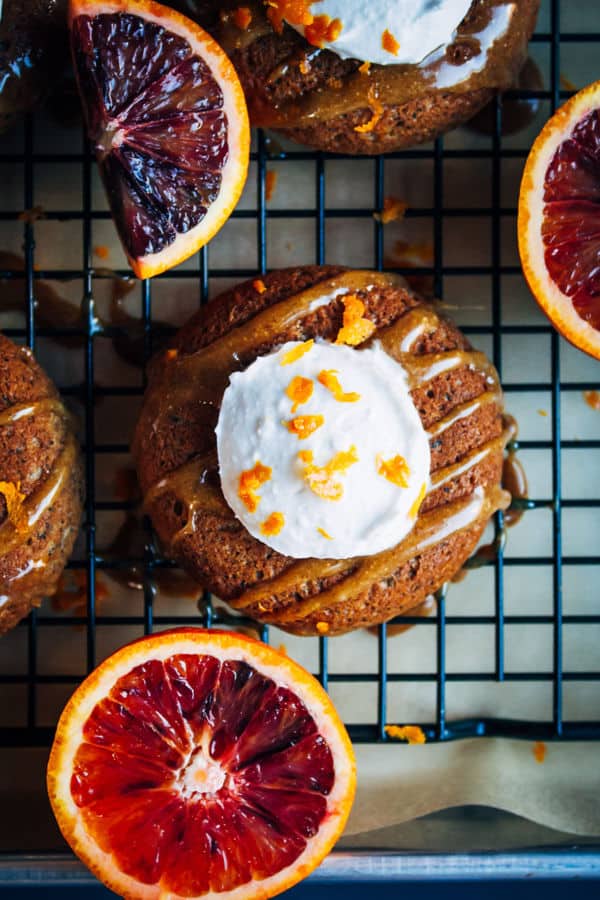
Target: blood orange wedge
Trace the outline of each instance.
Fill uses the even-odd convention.
[[[317,681],[296,663],[262,643],[237,634],[192,628],[160,633],[132,643],[108,658],[77,689],[60,717],[48,767],[48,792],[59,826],[75,852],[106,885],[126,898],[177,900],[181,897],[268,898],[295,884],[320,863],[336,841],[347,819],[355,790],[355,765],[350,741],[328,697]]]
[[[518,236],[521,261],[529,286],[541,307],[561,334],[576,346],[595,357],[600,359],[600,80],[576,94],[549,120],[534,143],[526,164],[521,185],[518,214]]]
[[[70,0],[69,17],[73,60],[87,125],[117,229],[134,272],[140,277],[151,277],[183,261],[210,240],[229,217],[244,187],[249,159],[249,125],[242,87],[227,56],[205,31],[184,16],[150,0]]]

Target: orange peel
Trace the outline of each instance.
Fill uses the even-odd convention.
[[[361,395],[356,392],[344,392],[337,376],[337,370],[322,370],[317,377],[318,382],[332,393],[336,401],[341,402],[356,402],[360,400]]]

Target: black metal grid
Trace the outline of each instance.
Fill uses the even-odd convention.
[[[493,361],[501,372],[502,339],[511,335],[550,335],[552,358],[550,383],[508,383],[506,393],[544,391],[551,394],[552,440],[521,441],[522,448],[551,450],[552,461],[552,497],[530,502],[531,507],[551,507],[553,520],[553,556],[504,559],[501,536],[503,525],[502,513],[496,514],[497,557],[494,562],[494,615],[458,616],[446,611],[445,592],[440,592],[436,615],[426,619],[407,615],[394,621],[435,629],[437,670],[424,673],[397,673],[388,671],[387,625],[379,626],[377,673],[330,672],[328,662],[328,638],[319,638],[318,676],[325,687],[335,682],[375,683],[377,688],[377,724],[352,724],[348,730],[357,742],[387,741],[388,688],[394,681],[435,683],[436,715],[434,722],[421,723],[429,742],[481,736],[504,736],[544,740],[600,738],[600,722],[563,720],[563,685],[567,682],[600,681],[600,671],[565,671],[563,664],[563,624],[600,624],[600,615],[562,615],[563,567],[571,565],[598,565],[600,556],[564,556],[561,538],[562,510],[568,508],[600,507],[600,499],[564,500],[561,488],[561,449],[600,449],[600,440],[561,440],[561,392],[600,389],[600,382],[561,382],[560,338],[549,325],[504,325],[501,320],[501,278],[520,273],[518,266],[501,265],[501,225],[504,217],[515,215],[515,209],[501,207],[501,165],[505,159],[524,159],[527,152],[502,146],[502,100],[495,101],[495,123],[490,150],[447,150],[440,138],[432,148],[419,148],[374,159],[374,210],[383,208],[386,159],[421,159],[433,161],[433,207],[410,209],[409,216],[431,216],[434,221],[434,266],[410,270],[411,274],[433,275],[436,296],[442,297],[446,275],[482,275],[492,280],[492,324],[463,329],[467,332],[491,335]],[[42,270],[35,268],[35,222],[18,223],[16,213],[0,213],[0,220],[15,220],[15,228],[22,228],[26,272],[0,271],[0,278],[24,278],[26,328],[6,330],[9,336],[27,343],[34,351],[37,337],[80,336],[85,359],[85,383],[62,392],[79,398],[85,407],[84,434],[87,491],[84,516],[85,554],[71,561],[68,567],[87,571],[87,616],[50,617],[44,610],[34,612],[19,627],[27,631],[27,671],[24,675],[3,674],[0,657],[0,685],[25,684],[28,694],[26,727],[0,727],[0,746],[45,746],[52,740],[52,729],[38,725],[38,687],[48,684],[76,685],[84,675],[45,675],[38,672],[40,629],[61,625],[84,626],[88,672],[97,662],[96,625],[134,626],[147,633],[166,624],[229,624],[234,620],[214,611],[207,596],[201,604],[201,615],[177,617],[154,614],[153,571],[171,564],[161,557],[149,536],[143,561],[144,571],[144,610],[142,616],[106,616],[96,610],[95,571],[115,567],[96,548],[96,513],[101,510],[125,509],[128,504],[97,501],[95,486],[96,455],[126,453],[127,445],[102,443],[95,431],[94,402],[98,397],[140,396],[144,387],[98,387],[94,380],[96,340],[119,329],[102,326],[95,317],[93,281],[104,276],[94,270],[92,250],[92,221],[109,218],[109,214],[92,209],[92,156],[84,136],[80,152],[53,154],[34,152],[34,121],[29,117],[24,124],[24,153],[0,153],[0,162],[23,164],[25,210],[34,207],[34,164],[59,162],[82,167],[81,209],[45,213],[46,220],[73,220],[81,222],[81,268]],[[260,132],[253,158],[257,165],[257,209],[235,211],[234,217],[256,220],[257,268],[210,268],[207,248],[199,254],[199,272],[175,270],[168,277],[193,281],[201,303],[208,301],[209,275],[244,278],[267,271],[267,220],[286,217],[286,211],[267,209],[265,177],[269,160],[305,160],[315,162],[315,209],[294,209],[293,217],[312,219],[315,230],[315,263],[325,263],[326,220],[338,217],[369,217],[373,211],[362,209],[326,209],[325,196],[326,160],[340,158],[298,149],[283,153],[270,150],[265,135]],[[446,718],[446,684],[463,681],[551,682],[553,694],[552,717],[545,722],[488,717],[449,722]],[[504,570],[512,564],[553,567],[553,614],[511,616],[504,613]],[[478,216],[491,221],[491,267],[443,265],[443,225],[445,217]],[[446,625],[493,625],[495,632],[495,671],[483,673],[453,673],[446,670]],[[83,328],[37,328],[35,300],[38,279],[83,279]],[[444,208],[443,194],[445,160],[491,159],[491,205],[468,209]],[[553,626],[552,668],[544,672],[505,672],[504,628],[512,623]],[[552,111],[570,94],[560,86],[561,43],[600,42],[600,33],[560,33],[560,0],[550,0],[550,31],[536,34],[533,41],[547,45],[550,55],[550,90],[510,92],[506,97],[548,101]],[[153,339],[152,283],[141,283],[141,305],[146,360],[151,355]],[[384,245],[382,224],[374,220],[374,268],[384,269]],[[123,559],[119,565],[126,567],[135,561]],[[268,641],[268,629],[262,628],[262,638]]]

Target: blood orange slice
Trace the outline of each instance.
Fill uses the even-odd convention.
[[[600,82],[596,82],[572,97],[548,122],[534,143],[525,166],[519,198],[518,223],[519,248],[524,272],[530,287],[541,307],[561,334],[575,345],[593,356],[600,358]]]
[[[262,643],[236,634],[198,629],[181,629],[146,637],[119,650],[96,669],[75,692],[60,718],[48,768],[48,790],[53,809],[66,841],[102,882],[123,896],[150,900],[218,896],[222,898],[267,898],[291,886],[317,866],[335,843],[347,819],[355,790],[355,767],[351,743],[328,697],[316,680],[296,663]]]
[[[179,13],[149,0],[71,0],[69,16],[73,60],[87,124],[118,232],[134,272],[140,277],[151,277],[181,262],[202,247],[223,225],[239,199],[247,174],[249,154],[249,125],[244,97],[237,75],[224,52],[203,29]]]

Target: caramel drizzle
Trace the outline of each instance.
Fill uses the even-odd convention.
[[[13,424],[21,419],[35,415],[37,413],[50,412],[54,413],[58,416],[64,416],[64,408],[61,402],[58,398],[49,397],[41,400],[14,404],[3,411],[0,411],[0,427],[3,426]]]
[[[249,589],[242,597],[231,602],[237,610],[262,603],[273,595],[293,590],[300,578],[304,582],[319,582],[327,578],[341,574],[346,575],[340,582],[316,595],[277,611],[275,619],[278,624],[288,624],[307,617],[313,613],[345,602],[361,594],[368,586],[387,581],[406,562],[456,533],[477,525],[498,509],[507,507],[511,496],[496,485],[488,485],[485,489],[477,488],[471,495],[419,516],[413,529],[402,542],[389,550],[367,557],[333,561],[311,560],[296,563],[272,580]]]
[[[260,126],[285,128],[306,126],[360,109],[369,108],[372,96],[383,104],[400,105],[438,89],[446,92],[461,93],[488,88],[496,90],[511,87],[525,59],[526,33],[527,24],[519,14],[518,3],[504,0],[481,0],[460,25],[452,41],[432,53],[418,64],[386,65],[371,65],[367,76],[355,69],[343,79],[276,105],[264,97],[262,92],[254,91],[248,96],[253,123]],[[242,50],[273,30],[266,18],[264,4],[258,0],[248,0],[253,19],[248,29],[241,30],[229,19],[224,18],[214,34],[227,53]],[[307,45],[302,55],[296,49],[272,71],[266,80],[274,83],[290,69],[305,60],[309,63],[322,51]]]
[[[26,515],[26,528],[24,532],[17,529],[8,517],[0,526],[0,558],[8,555],[26,540],[42,516],[56,500],[67,483],[78,453],[78,443],[68,427],[65,432],[64,445],[51,473],[42,484],[23,501],[23,509]],[[14,404],[0,412],[0,426],[11,425],[23,418],[33,416],[40,413],[52,412],[67,422],[68,415],[59,398],[49,397],[40,400]],[[40,577],[38,573],[47,565],[47,560],[43,557],[36,559],[30,559],[26,567],[11,577],[1,579],[0,584],[4,593],[8,586],[19,581],[19,590],[24,591],[24,581],[33,582]],[[28,590],[32,586],[28,583]]]
[[[453,501],[419,516],[412,531],[395,547],[370,557],[336,560],[308,559],[293,563],[275,578],[251,588],[240,597],[229,601],[234,608],[245,609],[293,588],[300,576],[303,582],[321,581],[336,576],[345,576],[338,584],[315,597],[292,605],[289,610],[276,612],[277,622],[294,621],[359,593],[371,583],[391,578],[402,563],[454,533],[484,523],[496,510],[508,507],[511,496],[496,485],[487,485],[485,490],[478,489],[468,497]],[[169,398],[157,412],[177,405],[185,395],[199,392],[203,402],[210,402],[217,409],[230,373],[240,368],[262,346],[276,347],[278,336],[307,317],[321,298],[345,289],[366,290],[375,285],[404,284],[403,279],[385,274],[361,271],[348,272],[323,282],[261,313],[204,349],[166,364]],[[470,368],[484,377],[487,387],[478,397],[458,406],[432,426],[428,435],[436,437],[460,419],[471,415],[489,403],[501,403],[502,393],[495,368],[481,352],[458,349],[421,356],[414,355],[410,350],[422,336],[439,328],[441,320],[433,306],[422,304],[405,312],[396,322],[380,330],[363,348],[379,341],[387,352],[405,367],[413,390],[441,374],[460,367]],[[165,476],[147,492],[144,505],[148,511],[157,498],[169,490],[187,507],[186,524],[172,537],[171,546],[174,550],[186,534],[194,533],[196,512],[208,512],[228,518],[233,517],[219,487],[209,477],[217,468],[216,452],[191,459]],[[488,456],[502,452],[514,433],[514,424],[508,420],[501,435],[473,449],[455,464],[441,468],[433,474],[430,492],[468,471]]]

